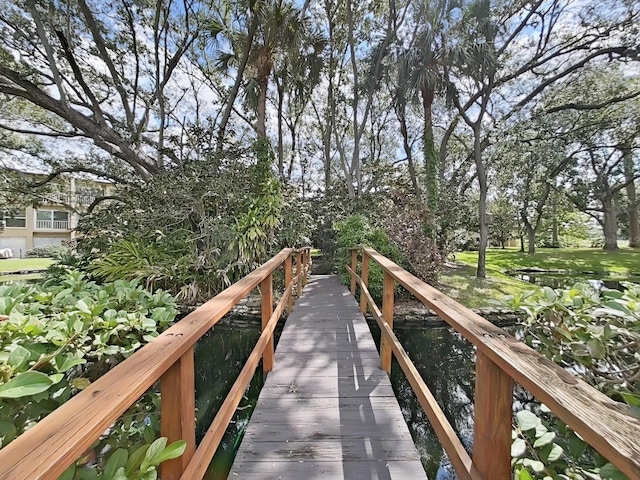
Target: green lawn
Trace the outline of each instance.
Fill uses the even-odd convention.
[[[640,274],[640,250],[627,248],[623,248],[614,252],[609,252],[596,248],[581,248],[547,249],[542,248],[537,250],[535,254],[529,255],[514,249],[487,249],[487,268],[497,269],[504,272],[510,270],[528,268],[535,268],[545,270],[558,270],[570,272],[592,272],[622,275]],[[456,259],[468,265],[476,266],[478,252],[460,252],[456,254]]]
[[[490,299],[501,301],[507,296],[539,288],[529,283],[521,281],[493,269],[487,269],[487,278],[483,279],[476,278],[476,267],[458,262],[454,268],[445,267],[440,276],[438,289],[462,304],[470,308],[475,308],[491,306]]]
[[[49,258],[27,258],[23,259],[0,259],[0,272],[9,272],[21,270],[34,269],[46,269],[53,263],[53,259]]]

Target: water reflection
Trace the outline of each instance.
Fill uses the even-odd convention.
[[[602,278],[603,274],[590,274],[574,275],[530,272],[509,272],[510,275],[520,280],[528,282],[540,286],[547,286],[555,289],[566,288],[570,288],[577,283],[586,282],[590,284],[597,290],[604,288],[620,290],[624,288],[622,284],[624,282],[640,283],[640,277],[634,277],[623,280],[608,278]]]

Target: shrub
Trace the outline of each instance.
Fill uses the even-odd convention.
[[[625,291],[604,289],[599,292],[588,283],[579,283],[569,290],[554,290],[548,287],[510,298],[509,303],[512,308],[522,310],[527,313],[525,342],[562,367],[580,376],[583,380],[615,400],[626,403],[627,409],[640,415],[640,370],[638,363],[637,343],[640,324],[640,285],[625,284]],[[567,426],[547,414],[549,410],[542,407],[539,416],[531,412],[519,412],[512,449],[516,480],[544,479],[550,471],[558,472],[558,478],[578,478],[611,479],[624,478],[618,470],[595,452]]]
[[[38,285],[11,283],[0,286],[0,422],[0,447],[4,446],[90,384],[116,364],[153,339],[174,321],[177,311],[173,298],[166,292],[158,291],[153,294],[143,289],[138,283],[120,280],[102,285],[87,280],[85,275],[76,271]],[[156,413],[159,394],[152,389],[110,428],[110,433],[98,441],[93,450],[98,460],[120,464],[124,460],[126,479],[140,478],[142,467],[154,468],[161,456],[146,459],[146,465],[141,464],[145,451],[141,451],[140,462],[135,462],[135,451],[142,449],[165,451],[167,455],[179,455],[184,449],[183,442],[166,446],[166,439],[156,439],[160,421]],[[81,462],[69,469],[64,478],[98,478],[86,472],[96,467],[83,467]],[[132,462],[126,467],[128,457]]]
[[[368,219],[363,214],[355,214],[335,223],[334,228],[337,235],[336,267],[344,284],[348,284],[351,280],[344,268],[344,264],[350,264],[350,252],[348,248],[361,245],[373,248],[381,254],[399,264],[404,264],[400,251],[393,243],[385,231],[380,228],[372,226]],[[384,273],[376,263],[371,261],[368,279],[368,289],[376,302],[381,302],[382,298]]]
[[[60,245],[45,245],[47,246],[36,247],[27,252],[26,256],[33,258],[52,258],[57,260],[61,258],[70,254],[70,248],[66,246]]]

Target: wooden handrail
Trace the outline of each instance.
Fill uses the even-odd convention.
[[[163,480],[202,478],[207,467],[267,345],[272,342],[274,328],[290,299],[294,286],[301,283],[309,270],[309,246],[298,250],[285,249],[251,273],[210,300],[178,322],[24,433],[0,451],[0,480],[49,480],[57,478],[72,464],[149,388],[157,381],[161,379],[161,390],[176,389],[173,394],[162,397],[161,414],[162,433],[172,441],[183,439],[188,442],[184,457],[161,464]],[[280,302],[273,313],[265,305],[262,312],[269,312],[268,322],[263,320],[263,332],[246,365],[213,422],[199,448],[195,450],[193,386],[193,347],[198,340],[255,287],[270,279],[274,271],[284,264],[286,269],[291,267],[289,259],[295,252],[298,259],[296,276],[292,278],[291,272],[285,272],[285,277],[291,279]],[[189,469],[197,471],[199,475],[183,476],[184,471]]]
[[[369,308],[381,328],[382,336],[390,346],[434,428],[458,475],[462,478],[506,480],[511,479],[510,454],[512,416],[512,384],[517,382],[550,408],[554,414],[580,435],[594,448],[630,478],[640,478],[640,419],[623,406],[587,384],[479,315],[450,298],[403,269],[371,248],[360,248],[365,262],[373,259],[394,282],[385,282],[386,295],[396,281],[477,347],[474,437],[474,453],[472,463],[435,400],[411,363],[384,316],[375,304],[368,291],[366,282],[359,277],[353,263],[344,267],[359,286]]]

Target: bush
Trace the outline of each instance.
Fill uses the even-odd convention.
[[[177,312],[173,298],[165,292],[150,293],[134,282],[120,280],[102,285],[87,280],[85,275],[77,271],[39,285],[11,283],[0,286],[0,403],[0,447],[4,446],[90,384],[116,364],[153,339],[173,322]],[[152,389],[110,428],[109,435],[100,439],[93,450],[98,461],[122,448],[117,458],[132,458],[135,450],[157,443],[153,448],[178,454],[184,449],[180,444],[166,445],[166,440],[156,439],[159,428],[157,409],[159,394]],[[98,478],[84,475],[95,466],[73,465],[65,478]],[[139,478],[140,463],[132,462],[125,478]]]
[[[26,257],[35,258],[52,258],[58,260],[63,257],[69,255],[71,251],[69,247],[61,245],[45,245],[47,246],[36,247],[32,249],[26,253]]]
[[[334,224],[337,239],[336,267],[340,274],[341,280],[346,286],[350,281],[350,277],[344,268],[344,264],[350,264],[351,255],[348,248],[360,245],[370,247],[396,263],[403,264],[404,262],[399,249],[391,240],[385,231],[380,228],[372,226],[368,219],[363,214],[354,214]],[[374,300],[378,303],[382,301],[384,275],[382,270],[376,263],[371,261],[368,279],[368,288]]]
[[[509,305],[515,310],[523,310],[527,315],[524,341],[551,360],[618,402],[624,403],[627,410],[640,414],[640,381],[636,346],[640,327],[640,285],[625,284],[625,291],[603,289],[599,292],[587,283],[578,283],[568,290],[554,290],[548,287],[509,298]],[[558,478],[570,478],[611,479],[624,478],[617,469],[594,451],[568,427],[551,416],[542,406],[540,417],[531,412],[520,412],[517,417],[517,427],[514,433],[512,451],[516,480],[545,479],[548,471],[558,472]]]

